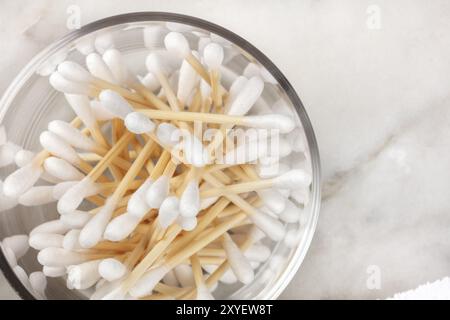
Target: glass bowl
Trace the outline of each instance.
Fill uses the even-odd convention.
[[[259,72],[265,81],[265,88],[261,99],[269,106],[281,99],[294,113],[303,131],[306,152],[295,156],[292,161],[312,173],[312,183],[309,190],[309,200],[303,205],[297,205],[304,216],[300,223],[287,225],[289,235],[284,240],[272,245],[271,257],[257,269],[255,280],[250,284],[243,286],[225,286],[214,293],[215,297],[220,299],[273,299],[277,298],[295,274],[303,261],[312,239],[318,217],[320,204],[320,164],[318,148],[312,127],[302,103],[293,88],[277,67],[261,52],[241,37],[219,26],[197,18],[178,14],[154,12],[141,12],[115,16],[94,22],[68,34],[39,53],[17,76],[4,94],[0,102],[0,122],[6,126],[8,139],[28,150],[40,150],[38,134],[45,129],[49,121],[56,119],[71,120],[71,110],[65,106],[64,96],[50,86],[47,75],[55,68],[57,64],[65,59],[83,63],[83,56],[76,48],[77,44],[89,37],[100,37],[106,33],[114,37],[115,47],[136,64],[128,66],[136,73],[144,69],[145,55],[149,52],[143,41],[142,30],[148,24],[160,24],[170,29],[183,32],[190,42],[192,49],[196,49],[199,37],[209,37],[225,46],[225,61],[222,70],[224,83],[227,87],[236,75]],[[57,218],[58,214],[54,204],[37,207],[29,207],[19,206],[0,213],[0,239],[17,234],[27,234],[37,225],[45,221]],[[15,275],[2,250],[0,250],[0,264],[3,272],[11,285],[23,299],[38,299],[39,297]],[[48,278],[46,293],[47,299],[81,299],[85,298],[82,292],[67,289],[64,280],[57,278]],[[27,274],[41,269],[36,258],[36,251],[31,249],[18,262]],[[12,165],[1,169],[2,180],[15,169]]]

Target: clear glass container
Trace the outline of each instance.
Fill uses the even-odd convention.
[[[302,224],[292,224],[286,227],[291,231],[291,238],[272,245],[272,254],[268,261],[259,267],[254,282],[244,286],[224,286],[214,293],[216,298],[229,299],[276,299],[298,270],[306,254],[314,233],[319,212],[320,202],[320,164],[318,148],[312,127],[301,101],[289,82],[275,65],[261,52],[245,40],[232,32],[209,22],[192,17],[177,14],[153,12],[143,12],[115,16],[94,22],[68,34],[39,53],[18,75],[4,94],[0,102],[0,122],[6,126],[8,139],[28,150],[36,151],[40,149],[38,137],[50,121],[56,119],[70,120],[73,116],[70,108],[66,107],[64,96],[51,87],[46,76],[40,74],[46,74],[61,61],[67,59],[83,63],[83,55],[76,50],[76,44],[84,39],[108,33],[113,35],[115,47],[136,64],[129,66],[136,74],[145,69],[144,63],[148,50],[144,44],[142,29],[149,24],[160,24],[183,32],[190,42],[192,49],[197,48],[198,38],[210,36],[225,46],[225,61],[223,71],[224,86],[228,86],[236,75],[240,75],[245,71],[251,73],[251,68],[246,68],[250,62],[262,70],[265,80],[265,88],[262,98],[269,106],[281,98],[294,110],[303,129],[308,152],[306,157],[298,157],[297,161],[303,161],[303,166],[312,172],[312,181],[309,200],[305,207],[298,207],[307,217]],[[0,239],[17,234],[28,234],[36,225],[58,217],[55,204],[36,207],[19,206],[0,213]],[[64,280],[59,278],[48,278],[46,297],[50,299],[81,299],[86,298],[82,293],[67,289]],[[18,279],[0,249],[0,266],[8,281],[23,299],[37,299],[37,296]],[[28,273],[42,269],[36,259],[37,251],[30,249],[26,255],[19,260],[19,264]],[[0,174],[2,180],[15,169],[12,165],[1,169]]]

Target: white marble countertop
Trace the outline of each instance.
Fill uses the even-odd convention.
[[[285,74],[300,95],[312,120],[320,147],[323,170],[323,203],[317,231],[310,250],[298,273],[281,298],[386,298],[396,292],[413,288],[422,283],[435,280],[450,274],[450,200],[448,193],[450,186],[450,36],[450,2],[445,0],[426,1],[414,0],[347,0],[343,1],[321,0],[181,1],[166,0],[132,1],[96,1],[4,0],[0,6],[0,39],[2,43],[0,92],[4,91],[20,69],[41,49],[68,31],[66,25],[68,7],[73,4],[80,6],[82,24],[115,14],[137,11],[167,11],[193,15],[219,24],[241,35],[265,53]],[[0,299],[16,297],[1,276],[0,281]],[[370,286],[371,276],[380,275],[380,286]]]

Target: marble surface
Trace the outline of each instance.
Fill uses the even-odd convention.
[[[435,280],[450,274],[450,202],[448,194],[450,187],[450,61],[450,2],[445,0],[426,1],[414,0],[346,0],[342,1],[322,0],[181,1],[164,0],[132,1],[103,0],[97,1],[3,0],[0,6],[0,39],[2,43],[0,93],[4,90],[17,73],[35,53],[65,33],[68,7],[73,4],[79,6],[83,24],[111,15],[135,11],[169,11],[197,16],[217,23],[243,36],[270,57],[293,84],[303,101],[314,125],[321,152],[323,171],[323,203],[317,231],[310,250],[298,273],[282,295],[282,299],[385,298],[397,292],[413,288],[422,283]],[[0,299],[16,298],[4,279],[0,276]],[[379,285],[371,285],[375,275]]]

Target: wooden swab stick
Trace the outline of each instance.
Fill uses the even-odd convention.
[[[284,133],[288,133],[294,128],[295,124],[287,117],[280,115],[270,115],[248,116],[238,116],[223,114],[217,114],[197,112],[190,112],[180,111],[178,112],[165,110],[145,109],[135,109],[152,119],[174,121],[180,121],[212,123],[216,124],[227,125],[224,130],[230,126],[240,126],[260,128],[271,129],[277,129]]]

